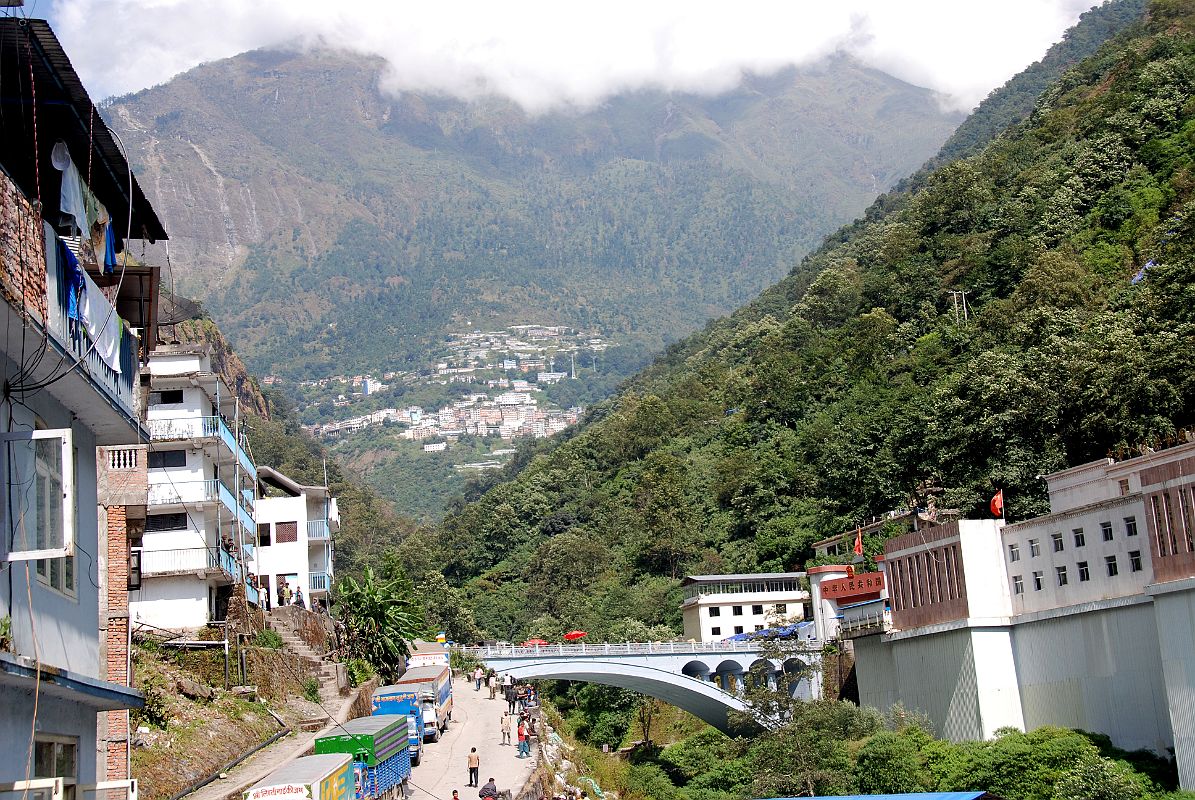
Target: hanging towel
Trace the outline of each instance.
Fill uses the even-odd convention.
[[[115,248],[115,236],[110,222],[105,225],[104,236],[105,242],[102,260],[102,265],[104,273],[110,273],[114,272],[118,264]]]
[[[87,274],[82,273],[85,286],[81,302],[82,320],[88,335],[95,346],[95,352],[115,373],[120,373],[120,345],[122,333],[121,320],[101,290]]]
[[[62,240],[58,239],[59,258],[63,264],[62,279],[65,283],[67,295],[66,302],[68,318],[78,321],[82,319],[80,304],[80,293],[86,290],[84,280],[85,274],[74,255]]]
[[[68,146],[60,140],[53,148],[51,158],[53,166],[63,173],[60,194],[60,211],[64,215],[72,218],[80,233],[85,236],[90,236],[90,228],[84,200],[82,180],[70,156]]]

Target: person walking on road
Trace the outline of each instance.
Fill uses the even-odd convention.
[[[487,677],[487,682],[489,690],[489,699],[495,699],[498,685],[497,673],[492,673]]]
[[[514,714],[517,701],[517,692],[514,686],[511,685],[506,688],[505,696],[508,706],[508,714]]]
[[[512,727],[510,714],[506,713],[502,713],[500,728],[501,728],[501,745],[510,745],[511,729]]]
[[[527,731],[524,723],[520,720],[517,731],[518,751],[518,758],[522,759],[529,757],[529,743],[527,739]]]
[[[482,680],[484,673],[481,667],[479,665],[474,671],[473,676],[475,683],[475,691],[480,691]]]
[[[496,780],[492,776],[485,785],[479,790],[478,797],[483,800],[496,799],[499,794],[496,785]]]
[[[468,786],[476,788],[479,784],[479,772],[480,758],[477,752],[477,747],[472,747],[468,756],[467,764],[468,768]]]

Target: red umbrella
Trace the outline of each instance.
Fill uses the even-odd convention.
[[[578,630],[574,630],[564,634],[562,638],[568,641],[578,640],[586,636],[586,632]]]
[[[540,646],[549,644],[546,640],[540,639],[529,639],[523,643],[523,646]]]

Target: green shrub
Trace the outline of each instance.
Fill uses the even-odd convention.
[[[345,665],[349,681],[353,687],[359,686],[375,677],[376,671],[372,665],[364,659],[355,658],[347,661]]]
[[[280,635],[275,630],[266,628],[262,630],[254,637],[253,642],[254,646],[276,650],[283,648],[283,641]]]
[[[134,729],[142,724],[163,729],[167,727],[169,716],[167,705],[166,681],[159,674],[149,673],[142,678],[140,689],[145,697],[145,703],[143,708],[132,711],[130,722]]]
[[[310,702],[319,703],[321,699],[320,694],[320,683],[315,677],[307,677],[302,684],[302,696]]]

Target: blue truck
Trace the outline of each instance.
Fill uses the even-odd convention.
[[[446,665],[430,665],[408,669],[389,689],[414,693],[419,700],[424,738],[438,741],[442,732],[447,729],[451,716],[453,702],[451,669]]]
[[[387,715],[357,718],[338,725],[327,735],[316,738],[314,748],[315,755],[346,754],[352,759],[353,788],[354,800],[400,800],[408,795],[407,784],[412,773],[408,745],[408,725],[406,716]]]
[[[372,715],[376,716],[393,715],[405,716],[407,720],[410,759],[412,766],[418,766],[421,760],[423,751],[423,729],[421,703],[418,693],[409,686],[392,686],[380,686],[374,693],[371,701]]]

